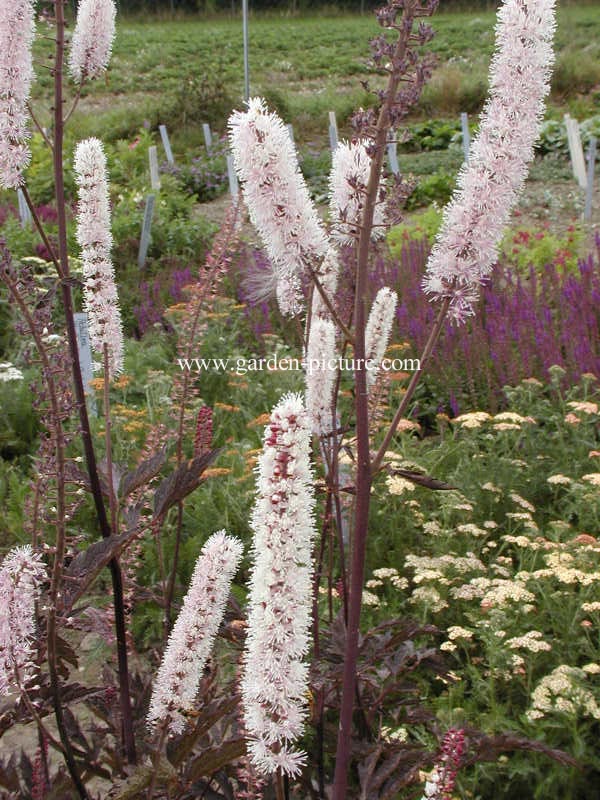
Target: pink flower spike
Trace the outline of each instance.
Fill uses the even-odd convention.
[[[30,545],[12,549],[5,558],[0,569],[0,656],[0,696],[7,695],[17,682],[22,685],[30,678],[33,668],[31,661],[33,650],[32,644],[36,635],[35,618],[35,604],[40,592],[40,586],[45,578],[45,568],[40,556],[34,553]]]
[[[340,244],[353,244],[358,240],[363,212],[363,202],[371,167],[371,160],[364,142],[360,141],[352,143],[340,142],[334,152],[329,182],[330,196],[331,236]],[[372,239],[380,238],[385,232],[384,226],[385,208],[381,197],[376,206],[373,220]]]
[[[75,28],[72,39],[69,63],[69,71],[74,80],[79,83],[88,78],[93,79],[101,75],[106,70],[110,60],[115,33],[116,6],[114,0],[80,0]]]
[[[316,275],[327,298],[334,308],[339,276],[340,266],[338,253],[334,247],[330,246],[327,251],[326,255],[316,271]],[[312,318],[328,319],[332,318],[330,312],[322,297],[321,293],[314,287],[313,292],[311,312]]]
[[[106,160],[102,144],[98,139],[91,138],[78,143],[75,155],[75,169],[79,200],[77,208],[77,224],[76,237],[81,249],[84,283],[83,289],[85,308],[88,315],[91,346],[98,354],[103,354],[105,342],[108,346],[110,378],[116,376],[123,369],[123,335],[117,288],[110,254],[112,243]]]
[[[479,133],[472,145],[468,161],[459,175],[457,191],[444,212],[443,222],[428,262],[423,288],[433,299],[450,298],[449,315],[460,324],[472,313],[481,285],[489,275],[496,258],[499,240],[526,177],[528,166],[533,157],[533,147],[539,133],[553,60],[552,40],[555,24],[554,0],[506,0],[499,11],[496,32],[496,52],[490,68],[490,96],[481,118]]]
[[[307,365],[306,374],[306,405],[311,421],[312,431],[319,436],[326,435],[333,430],[333,413],[334,392],[337,374],[335,367],[336,355],[336,331],[334,323],[328,320],[316,317],[312,319],[309,334],[306,358]]]
[[[316,268],[327,252],[327,238],[299,168],[295,147],[283,122],[275,113],[269,112],[264,101],[259,98],[249,99],[247,112],[233,112],[229,120],[229,137],[236,170],[242,186],[243,196],[252,221],[264,243],[270,259],[276,271],[277,297],[281,312],[286,315],[296,315],[303,308],[302,281],[309,266]]]
[[[367,323],[365,334],[365,350],[367,360],[372,360],[377,367],[367,371],[367,384],[369,388],[375,383],[379,368],[389,342],[391,334],[398,299],[396,293],[388,287],[384,287],[378,291],[372,306]]]
[[[465,746],[465,737],[464,730],[451,728],[446,732],[442,745],[441,755],[425,785],[424,794],[421,800],[452,800],[457,775],[462,763]]]
[[[231,584],[243,555],[243,545],[238,539],[226,535],[225,531],[221,530],[210,537],[201,550],[179,615],[171,633],[155,682],[147,719],[150,729],[167,723],[170,734],[182,733],[186,724],[186,713],[193,711],[200,681],[225,611]]]
[[[311,436],[310,423],[299,394],[285,395],[273,411],[266,430],[262,454],[259,459],[257,482],[258,495],[251,521],[253,532],[253,567],[250,582],[247,632],[241,688],[249,757],[260,774],[271,774],[279,769],[290,776],[298,773],[307,756],[293,746],[302,733],[307,712],[308,666],[304,658],[308,651],[312,608],[312,550],[316,532],[313,512],[315,501],[309,453]]]
[[[33,77],[32,54],[32,45],[35,32],[35,13],[33,0],[0,0],[0,188],[17,188],[23,184],[22,174],[30,162],[28,118],[27,104]]]

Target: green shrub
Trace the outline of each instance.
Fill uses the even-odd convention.
[[[393,227],[389,231],[387,235],[387,241],[391,255],[395,258],[400,258],[405,243],[412,240],[421,240],[425,237],[431,246],[439,229],[442,218],[442,212],[435,206],[430,206],[427,210],[413,216],[407,221]]]
[[[409,210],[429,205],[434,202],[444,206],[450,199],[454,190],[456,181],[456,177],[444,171],[440,171],[420,180],[409,197],[405,207]]]

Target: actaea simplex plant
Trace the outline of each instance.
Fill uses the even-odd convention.
[[[399,135],[404,119],[417,102],[434,63],[423,47],[434,34],[422,20],[434,13],[437,1],[392,0],[376,14],[385,32],[372,42],[374,62],[388,78],[373,107],[355,114],[353,141],[339,143],[332,162],[329,227],[320,220],[299,170],[295,149],[285,125],[258,97],[230,118],[230,142],[248,211],[272,263],[271,282],[282,316],[305,318],[306,393],[285,396],[271,413],[258,466],[256,499],[251,521],[254,538],[239,703],[249,763],[239,771],[254,781],[254,796],[290,797],[292,780],[310,767],[298,743],[306,727],[310,677],[308,651],[318,660],[320,645],[316,596],[326,568],[315,514],[314,461],[322,462],[327,485],[325,514],[337,537],[344,630],[339,720],[331,796],[335,800],[349,798],[360,622],[371,487],[378,475],[387,470],[386,454],[448,317],[460,325],[472,314],[478,291],[494,263],[497,245],[530,163],[548,89],[554,21],[553,0],[507,0],[498,13],[497,45],[490,72],[490,96],[429,262],[423,288],[439,306],[435,324],[390,426],[382,434],[375,424],[379,367],[390,336],[398,297],[389,287],[380,290],[369,308],[368,274],[373,250],[410,191],[404,180],[387,176],[384,161],[390,135]],[[54,43],[52,131],[43,131],[29,105],[35,13],[33,0],[0,0],[0,47],[6,64],[0,72],[0,185],[21,189],[56,270],[68,346],[71,386],[59,368],[60,358],[48,342],[49,310],[30,294],[30,278],[3,247],[1,274],[40,360],[48,419],[46,444],[54,496],[48,586],[39,520],[32,511],[32,546],[13,550],[1,565],[0,582],[12,590],[0,624],[0,686],[14,688],[38,728],[41,743],[47,742],[63,756],[77,796],[88,799],[87,771],[72,740],[61,683],[58,628],[74,605],[68,579],[79,576],[78,599],[105,565],[111,572],[117,650],[122,753],[132,766],[136,755],[120,555],[140,534],[137,520],[123,527],[111,454],[109,383],[123,368],[123,342],[111,251],[107,166],[100,140],[92,138],[78,144],[74,159],[78,193],[77,234],[83,273],[83,293],[92,346],[101,357],[104,372],[105,458],[100,470],[87,412],[75,331],[63,169],[63,134],[84,82],[100,75],[108,65],[114,33],[114,0],[81,0],[70,48],[67,52],[63,0],[48,3]],[[241,544],[222,530],[206,541],[154,684],[146,726],[153,735],[154,759],[138,789],[148,798],[162,792],[167,742],[183,734],[198,702],[199,687],[242,552]],[[84,487],[91,493],[104,547],[80,555],[79,573],[66,561],[72,473],[68,447],[78,433],[88,469]],[[30,120],[52,149],[59,238],[55,246],[44,232],[24,177],[29,159]],[[214,454],[200,453],[187,465],[183,458],[185,384],[178,430],[178,467],[162,494],[153,530],[159,529],[167,507],[181,504]],[[30,698],[41,667],[31,640],[36,628],[42,631],[58,739],[51,734]],[[354,402],[352,419],[339,419],[340,359],[352,353]],[[341,247],[351,254],[353,303],[339,304]],[[148,484],[165,465],[165,452],[155,452],[131,483],[137,488]],[[325,766],[320,758],[311,792],[326,797]],[[341,474],[341,441],[354,457],[353,475]],[[166,607],[170,609],[177,562],[164,582]],[[64,101],[68,52],[68,70],[75,86],[70,109]],[[169,796],[188,797],[187,790],[170,775]],[[464,735],[459,732],[460,748],[454,748],[453,775],[460,766]],[[214,274],[227,259],[227,246],[220,241]],[[212,290],[198,293],[198,309]],[[239,749],[231,749],[229,761],[240,760]],[[75,432],[70,420],[76,410],[79,422]],[[521,746],[509,737],[505,748]],[[419,778],[415,769],[406,782]]]

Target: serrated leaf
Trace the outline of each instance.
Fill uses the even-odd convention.
[[[187,771],[186,776],[192,782],[197,780],[202,777],[212,775],[225,766],[245,755],[246,751],[246,746],[244,738],[237,738],[226,742],[219,747],[207,749],[193,761]]]
[[[163,449],[148,459],[142,462],[135,470],[125,473],[121,479],[119,493],[121,497],[126,497],[138,488],[144,485],[157,475],[166,462],[167,454],[166,448]]]
[[[113,535],[92,544],[84,551],[77,554],[64,573],[66,579],[63,614],[68,612],[74,604],[85,592],[103,568],[107,566],[112,559],[118,557],[130,541],[138,534],[135,528],[117,536]]]
[[[187,757],[192,751],[194,746],[199,739],[209,731],[211,727],[224,717],[234,711],[239,702],[239,695],[234,693],[233,695],[211,703],[204,708],[201,715],[198,719],[193,730],[182,738],[169,752],[169,757],[171,761],[175,766],[179,766]]]
[[[142,792],[149,787],[154,773],[154,767],[150,764],[143,764],[138,767],[134,773],[117,787],[117,794],[110,794],[111,800],[138,800],[143,796]],[[166,758],[161,757],[157,769],[157,784],[162,785],[169,783],[175,783],[177,780],[177,773],[173,767]]]
[[[78,657],[76,652],[69,642],[68,642],[63,638],[57,635],[56,644],[57,657],[59,662],[64,662],[76,668],[78,667]]]
[[[446,483],[423,473],[419,473],[411,470],[397,469],[391,469],[390,474],[394,476],[398,476],[415,484],[431,490],[441,490],[445,491],[456,490],[457,487]]]
[[[20,787],[18,772],[16,766],[16,755],[13,753],[6,764],[0,764],[0,787],[4,788],[10,791],[17,792],[19,791]]]
[[[202,474],[218,455],[221,450],[213,450],[194,458],[183,464],[159,485],[156,491],[154,499],[154,518],[162,519],[170,507],[182,500],[199,486],[202,480]]]

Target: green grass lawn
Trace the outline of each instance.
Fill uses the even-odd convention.
[[[242,20],[192,18],[174,21],[120,21],[108,78],[87,88],[73,124],[77,135],[95,133],[112,139],[133,133],[146,119],[153,125],[163,121],[172,128],[176,145],[185,151],[197,138],[200,122],[209,120],[215,129],[223,133],[228,110],[241,104],[243,93]],[[264,95],[286,120],[294,123],[298,140],[327,139],[327,112],[335,109],[343,133],[353,109],[370,101],[360,82],[371,74],[368,41],[380,30],[373,15],[293,18],[253,17],[250,23],[251,93]],[[432,20],[437,35],[429,47],[439,55],[439,66],[425,94],[419,113],[426,117],[451,117],[463,110],[473,113],[479,109],[487,91],[487,69],[493,46],[494,13],[437,13]],[[600,97],[600,15],[594,7],[561,8],[556,38],[557,56],[550,115],[558,115],[567,109],[577,117],[591,114]],[[46,120],[51,75],[39,68],[34,100],[41,120]],[[49,42],[39,44],[38,59],[43,61]]]

